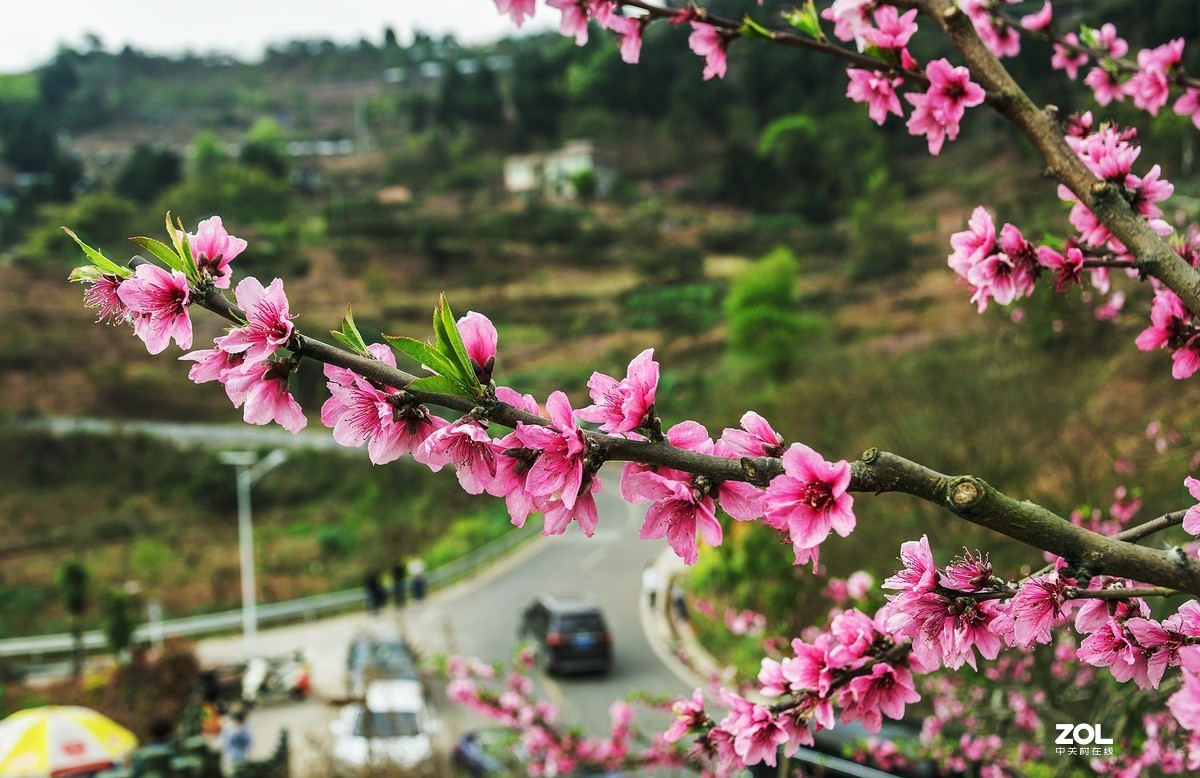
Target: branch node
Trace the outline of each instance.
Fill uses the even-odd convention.
[[[949,501],[952,509],[956,512],[963,512],[968,511],[977,505],[984,497],[985,491],[981,483],[971,476],[963,476],[951,482],[949,489]]]
[[[871,447],[861,454],[861,460],[866,464],[872,464],[877,460],[879,453],[878,447]]]
[[[757,481],[759,477],[759,471],[753,460],[748,457],[742,457],[740,460],[740,464],[744,473],[751,482]]]
[[[1112,188],[1111,184],[1105,181],[1096,181],[1090,187],[1092,195],[1097,198],[1104,198],[1111,194]]]
[[[948,22],[952,20],[961,13],[957,5],[952,5],[943,10],[942,15],[944,19]]]

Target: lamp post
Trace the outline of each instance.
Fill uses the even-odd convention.
[[[237,500],[242,599],[242,613],[244,650],[247,660],[256,655],[257,626],[254,558],[250,493],[251,486],[271,470],[287,460],[287,452],[281,449],[275,449],[260,460],[254,451],[225,451],[218,454],[219,462],[236,467]]]

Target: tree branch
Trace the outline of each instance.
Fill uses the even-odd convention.
[[[1167,587],[1141,587],[1139,588],[1116,588],[1097,590],[1072,589],[1067,591],[1066,599],[1083,599],[1114,600],[1161,596],[1168,597],[1182,594],[1183,593]]]
[[[1188,510],[1179,510],[1156,518],[1134,527],[1125,530],[1112,537],[1118,540],[1134,543],[1161,530],[1180,525]]]
[[[1092,575],[1108,575],[1157,584],[1200,595],[1200,562],[1172,553],[1138,546],[1121,538],[1101,535],[1079,527],[1036,504],[1012,499],[974,476],[947,476],[891,453],[871,449],[851,465],[851,492],[899,492],[915,496],[947,509],[966,520],[1067,559],[1073,566]],[[653,466],[667,467],[707,477],[712,481],[745,481],[764,487],[784,470],[780,459],[769,457],[733,459],[684,450],[665,442],[641,441],[587,430],[585,434],[605,460],[632,461]],[[361,356],[296,332],[288,348],[317,361],[345,368],[381,385],[405,388],[418,377],[371,358]],[[549,420],[503,403],[495,403],[486,414],[488,419],[511,428],[520,423],[548,426]],[[466,413],[480,410],[476,399],[408,390],[415,401]],[[197,298],[196,303],[235,323],[246,321],[242,312],[214,289]]]
[[[1200,562],[1173,551],[1151,549],[1082,528],[1029,501],[1018,501],[996,490],[981,479],[971,476],[947,476],[893,454],[872,449],[852,465],[851,489],[855,491],[887,492],[894,491],[910,494],[946,508],[963,519],[1064,558],[1078,571],[1093,575],[1107,575],[1152,583],[1194,594],[1200,594]]]
[[[1156,235],[1145,220],[1126,202],[1118,188],[1095,177],[1066,143],[1054,109],[1037,107],[1019,86],[992,52],[983,44],[966,14],[948,0],[920,0],[919,7],[939,24],[985,89],[1000,98],[992,102],[993,106],[1016,126],[1037,148],[1047,163],[1050,173],[1075,194],[1137,259],[1137,268],[1161,281],[1180,297],[1192,312],[1200,312],[1200,274],[1179,256],[1168,243]]]

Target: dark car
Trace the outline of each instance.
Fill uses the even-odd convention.
[[[519,637],[533,639],[535,654],[540,667],[548,673],[573,672],[608,672],[612,662],[612,641],[603,615],[596,603],[584,599],[541,595],[533,600],[522,613],[518,633]]]
[[[452,759],[458,773],[464,773],[475,778],[486,776],[519,775],[524,771],[518,736],[511,730],[499,728],[489,728],[481,730],[468,732],[459,738],[454,748]]]
[[[420,680],[416,659],[410,645],[400,637],[381,638],[376,636],[358,636],[351,642],[347,657],[345,684],[347,697],[362,699],[370,682],[376,680]]]
[[[525,754],[518,732],[502,728],[487,728],[469,732],[460,737],[455,746],[452,756],[456,774],[482,778],[489,776],[526,776]],[[582,767],[568,774],[563,778],[621,778],[625,773],[604,770],[600,768]]]

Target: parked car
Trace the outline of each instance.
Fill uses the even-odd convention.
[[[344,707],[338,719],[330,724],[334,738],[333,757],[337,767],[352,770],[375,769],[432,770],[433,745],[430,735],[440,729],[440,723],[431,718],[425,703],[423,691],[418,681],[393,679],[372,681],[366,688],[365,703],[353,703]]]
[[[473,778],[482,778],[486,776],[517,775],[523,771],[517,734],[512,730],[501,728],[489,728],[470,732],[461,736],[456,743],[452,755],[452,762],[458,773],[469,775]]]
[[[348,650],[345,679],[346,694],[349,698],[360,699],[364,697],[367,687],[375,680],[397,680],[419,681],[420,677],[415,656],[410,646],[400,637],[381,638],[377,636],[362,635],[355,638],[351,643]]]
[[[533,640],[535,653],[540,666],[549,674],[576,671],[608,673],[612,663],[612,641],[605,619],[598,605],[588,599],[550,596],[543,594],[534,599],[522,613],[518,630],[518,638]]]

